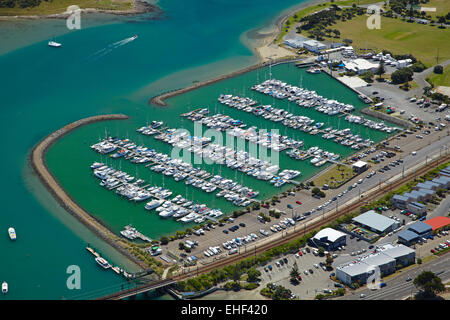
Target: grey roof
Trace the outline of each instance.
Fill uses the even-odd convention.
[[[431,181],[427,181],[423,183],[418,183],[416,186],[417,188],[432,189],[436,187],[438,187],[440,186],[436,183]]]
[[[399,233],[398,234],[398,238],[401,238],[408,242],[416,239],[420,236],[414,232],[411,231],[407,229],[408,230],[404,230]]]
[[[408,201],[409,198],[408,197],[403,195],[397,195],[399,194],[395,195],[391,198],[395,200],[406,201],[404,202]]]
[[[388,245],[377,246],[377,250],[378,248],[383,254],[387,255],[392,258],[395,259],[408,255],[416,251],[406,246],[401,244],[397,245],[387,244]]]
[[[426,207],[425,205],[417,202],[412,202],[408,205],[412,206],[411,205],[419,208],[422,209]]]
[[[364,274],[370,270],[370,268],[365,264],[358,262],[354,263],[351,263],[344,265],[339,266],[338,268],[347,274],[352,277],[359,275]]]
[[[433,228],[429,225],[423,222],[416,222],[416,223],[408,227],[408,230],[414,231],[415,233],[420,234],[431,231],[432,229]]]
[[[375,253],[361,259],[361,261],[369,266],[381,266],[390,263],[395,263],[395,259],[391,257],[381,253]]]
[[[434,182],[441,185],[444,184],[446,185],[447,184],[450,182],[450,177],[442,176],[441,177],[433,179],[432,182]]]
[[[354,218],[352,220],[361,224],[369,227],[380,232],[383,232],[390,227],[395,224],[397,224],[397,221],[386,217],[382,215],[377,213],[373,210],[370,210]]]

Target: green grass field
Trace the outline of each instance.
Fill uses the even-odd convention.
[[[432,83],[435,87],[440,86],[450,86],[450,65],[447,65],[444,69],[444,70],[443,74],[438,74],[432,73],[427,79],[428,82]]]
[[[333,4],[344,6],[350,6],[353,4],[367,4],[380,2],[380,0],[337,0],[332,3],[328,2],[321,4],[314,5],[300,10],[294,13],[286,20],[284,24],[281,32],[276,41],[281,42],[284,35],[286,35],[295,25],[300,19],[317,11],[319,11],[329,7]]]
[[[344,165],[340,166],[337,165],[332,168],[319,176],[318,178],[314,180],[314,185],[321,187],[325,184],[327,184],[332,188],[336,188],[343,184],[347,180],[357,175],[352,168]]]
[[[384,49],[389,50],[395,54],[412,54],[418,59],[422,61],[428,67],[436,64],[436,59],[437,47],[439,51],[440,62],[450,58],[450,29],[439,29],[437,26],[423,25],[415,23],[409,23],[402,20],[382,17],[381,20],[381,28],[371,30],[367,28],[366,24],[367,16],[359,16],[349,21],[343,22],[339,22],[331,27],[337,29],[341,32],[341,40],[347,38],[353,40],[353,48],[371,48],[378,52]],[[333,37],[332,41],[337,41]]]
[[[129,10],[132,6],[133,0],[78,0],[74,2],[73,0],[55,0],[51,1],[42,1],[39,6],[30,8],[21,8],[17,6],[14,8],[0,8],[0,15],[6,16],[23,15],[47,15],[61,13],[65,12],[68,7],[75,4],[81,9],[86,8],[91,8],[107,10]]]
[[[450,13],[450,1],[448,0],[430,0],[429,3],[423,4],[422,7],[427,8],[436,8],[436,12],[431,12],[427,11],[425,15],[430,15],[433,19],[437,16],[445,16],[449,11]]]

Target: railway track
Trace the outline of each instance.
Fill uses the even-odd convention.
[[[337,218],[343,215],[354,211],[358,209],[367,202],[372,202],[388,192],[396,189],[407,182],[427,172],[436,167],[436,159],[428,164],[423,166],[415,171],[406,175],[402,178],[398,179],[390,184],[389,189],[376,187],[376,190],[372,192],[361,200],[349,205],[342,209],[334,213],[329,214],[322,219],[309,224],[303,229],[301,228],[293,232],[287,234],[282,238],[269,242],[258,247],[253,251],[248,251],[235,256],[231,256],[202,267],[188,273],[172,277],[178,281],[186,279],[198,274],[198,275],[239,261],[257,254],[259,254],[271,248],[285,244],[297,238],[303,234],[308,233],[316,229],[333,221]],[[450,155],[440,157],[439,164],[450,160]]]
[[[353,203],[338,211],[327,215],[322,219],[313,222],[306,226],[287,234],[283,237],[263,244],[252,250],[236,255],[230,256],[207,265],[197,268],[186,273],[177,275],[167,279],[164,281],[181,281],[225,266],[264,252],[272,248],[288,243],[304,234],[308,233],[323,226],[328,224],[337,218],[343,215],[357,210],[365,204],[373,201],[391,191],[396,189],[407,182],[426,173],[437,166],[438,163],[443,163],[450,160],[450,155],[445,155],[436,159],[399,179],[389,184],[389,188],[385,188],[376,187],[371,190],[369,194],[362,199]],[[120,299],[120,292],[99,299]],[[132,290],[142,291],[146,287],[151,288],[152,284],[148,284],[138,287]]]

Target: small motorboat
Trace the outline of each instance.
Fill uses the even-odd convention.
[[[7,282],[3,282],[2,285],[2,293],[4,294],[8,293],[8,284]]]

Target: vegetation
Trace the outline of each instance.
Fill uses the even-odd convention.
[[[65,12],[68,7],[75,4],[82,9],[85,8],[93,8],[105,10],[130,10],[132,7],[132,0],[104,0],[100,1],[96,0],[79,0],[75,3],[71,0],[0,0],[0,15],[44,15],[55,14]]]
[[[338,164],[324,173],[319,176],[315,181],[315,185],[319,186],[323,186],[324,184],[328,184],[330,188],[336,188],[340,186],[347,181],[357,175],[352,168],[344,165]]]
[[[441,280],[437,275],[430,271],[424,271],[416,277],[413,282],[416,287],[421,290],[417,296],[416,294],[416,299],[426,299],[435,298],[437,293],[444,291],[445,287]]]
[[[317,187],[316,187],[312,189],[312,195],[315,195],[323,198],[324,197],[326,196],[324,192],[322,191]]]
[[[268,297],[274,300],[292,300],[292,294],[291,290],[287,289],[284,287],[280,285],[276,285],[269,283],[266,287],[261,290],[261,295]]]
[[[358,16],[346,21],[339,20],[331,27],[340,31],[340,39],[353,39],[352,47],[357,48],[369,48],[377,52],[387,49],[397,52],[406,52],[411,53],[426,66],[436,65],[435,48],[439,48],[439,56],[443,57],[440,61],[447,59],[446,57],[450,56],[450,42],[445,40],[450,37],[450,29],[437,29],[430,26],[414,23],[409,23],[400,19],[389,18],[385,17],[381,17],[381,29],[377,29],[369,30],[366,26],[367,16]],[[331,41],[336,41],[333,36]]]
[[[430,75],[426,80],[430,83],[435,87],[440,86],[450,86],[450,65],[448,65],[444,68],[442,73],[436,73],[430,74]]]
[[[396,84],[401,84],[412,80],[413,72],[410,68],[403,68],[395,71],[391,74],[391,78],[393,83]]]

